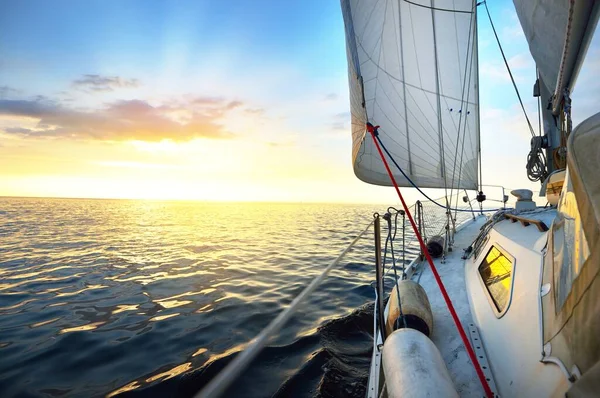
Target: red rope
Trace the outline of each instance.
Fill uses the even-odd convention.
[[[448,294],[439,275],[425,244],[420,234],[400,191],[397,183],[391,171],[382,151],[376,138],[377,130],[378,126],[374,126],[367,122],[367,130],[371,135],[389,176],[399,197],[417,238],[419,241],[421,249],[425,255],[441,292],[454,321],[457,329],[477,374],[483,388],[488,398],[493,398],[494,396],[488,384],[471,345],[468,339]]]

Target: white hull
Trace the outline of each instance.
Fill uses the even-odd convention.
[[[534,225],[524,226],[520,223],[503,220],[494,225],[479,252],[466,260],[461,259],[464,250],[475,240],[487,218],[479,215],[475,220],[469,220],[457,229],[453,251],[448,253],[444,261],[437,259],[435,265],[446,288],[463,327],[469,335],[473,347],[493,392],[501,396],[520,396],[537,397],[564,396],[570,385],[566,375],[556,363],[542,361],[541,298],[540,287],[542,267],[542,251],[545,247],[547,232],[540,232]],[[429,266],[416,260],[411,263],[408,274],[415,270],[414,279],[425,265],[420,281],[428,295],[434,319],[433,332],[430,337],[439,350],[458,393],[462,397],[481,397],[485,394]],[[514,258],[514,263],[511,294],[507,308],[501,313],[495,308],[477,268],[492,246],[500,247]],[[374,349],[367,397],[377,397],[384,382],[384,373],[381,369],[381,354],[377,348],[382,343],[379,334]],[[549,226],[557,211],[549,208],[526,213],[528,217],[541,220]],[[386,319],[390,308],[386,307]]]

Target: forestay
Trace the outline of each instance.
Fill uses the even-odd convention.
[[[430,0],[341,0],[345,23],[352,121],[353,163],[355,174],[363,181],[379,185],[390,185],[390,180],[371,140],[365,138],[367,121],[379,126],[380,138],[403,170],[419,187],[476,189],[478,180],[479,124],[477,54],[475,2],[470,0],[438,1]],[[412,186],[397,169],[394,176],[400,186]]]

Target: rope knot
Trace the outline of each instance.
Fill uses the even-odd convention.
[[[376,136],[378,136],[378,130],[380,126],[379,125],[375,126],[369,122],[367,122],[366,125],[367,131],[372,134]]]

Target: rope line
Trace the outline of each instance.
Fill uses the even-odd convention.
[[[458,331],[483,388],[488,398],[493,398],[494,396],[487,382],[484,374],[477,359],[473,349],[468,339],[448,294],[434,264],[432,259],[414,221],[401,193],[397,183],[381,149],[377,137],[377,129],[371,125],[369,131],[390,178],[411,224],[414,232],[419,242],[425,256],[431,268],[433,274]]]

